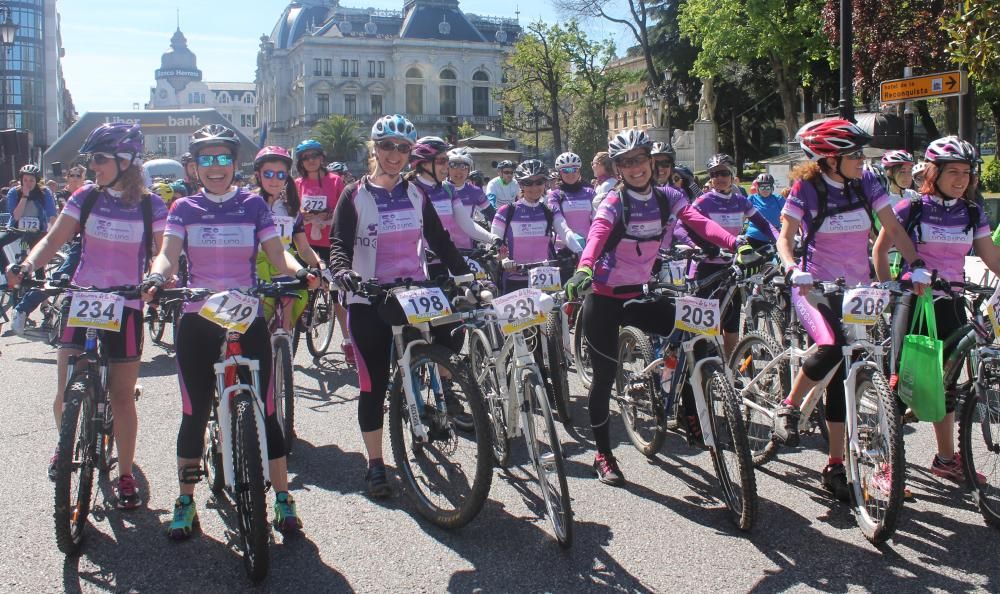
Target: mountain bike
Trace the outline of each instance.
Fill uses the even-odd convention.
[[[284,328],[285,312],[285,304],[300,298],[300,288],[297,283],[289,283],[292,287],[281,286],[259,287],[258,296],[273,298],[275,302],[274,312],[268,324],[271,340],[274,387],[274,402],[276,418],[283,434],[286,447],[286,454],[291,454],[295,440],[294,421],[294,403],[295,399],[293,369],[293,341],[292,334]]]
[[[299,343],[299,337],[304,333],[308,351],[316,359],[324,356],[329,349],[335,329],[336,318],[335,311],[335,302],[328,287],[324,285],[317,289],[309,292],[307,305],[301,316],[301,320],[297,321],[294,328],[293,347]]]

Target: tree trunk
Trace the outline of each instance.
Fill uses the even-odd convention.
[[[945,102],[945,123],[946,133],[950,135],[959,135],[959,108],[958,97],[947,97],[942,100]]]
[[[799,129],[797,103],[797,94],[798,78],[791,75],[791,66],[779,56],[773,54],[769,56],[775,75],[779,94],[782,104],[786,142],[792,141]]]
[[[988,104],[992,115],[994,128],[994,139],[1000,137],[1000,94],[990,100]],[[1000,147],[1000,142],[996,144]]]
[[[915,101],[921,122],[927,133],[929,139],[933,140],[942,137],[930,113],[926,100]]]
[[[562,140],[560,120],[559,103],[558,95],[554,91],[551,95],[550,109],[551,113],[550,118],[551,130],[553,141],[554,154],[557,155],[562,152]]]

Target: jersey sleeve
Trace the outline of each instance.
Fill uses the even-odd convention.
[[[54,196],[50,190],[47,187],[44,192],[43,211],[45,218],[49,219],[54,217],[58,214],[55,201]]]
[[[157,194],[152,194],[149,199],[151,200],[152,222],[152,233],[161,233],[165,231],[167,217],[168,213],[166,205],[162,199]]]
[[[253,196],[247,201],[256,209],[255,228],[257,242],[262,243],[273,238],[279,238],[280,234],[275,226],[271,212],[264,201],[260,196]]]
[[[781,211],[781,215],[800,221],[804,218],[810,200],[815,200],[815,191],[810,183],[802,180],[797,180],[793,185],[789,195]]]
[[[975,202],[978,206],[978,221],[973,222],[974,225],[973,238],[977,239],[991,236],[989,223],[984,202],[980,199]]]
[[[875,174],[869,171],[864,171],[862,175],[861,182],[864,193],[869,199],[869,202],[873,211],[878,212],[887,206],[891,205],[891,201],[886,190],[879,181]]]
[[[295,235],[301,233],[305,233],[305,228],[304,219],[301,211],[295,218],[293,222],[292,230],[292,234]]]
[[[82,215],[82,211],[83,201],[92,189],[90,185],[79,189],[71,195],[63,209],[63,213],[77,221],[79,221]]]
[[[508,211],[514,207],[514,203],[510,203],[501,206],[497,211],[491,225],[491,233],[497,237],[504,238],[506,233],[507,225]]]
[[[166,219],[166,224],[164,234],[168,236],[174,236],[182,239],[186,239],[186,222],[183,216],[187,210],[188,198],[182,198],[182,199],[174,201]]]

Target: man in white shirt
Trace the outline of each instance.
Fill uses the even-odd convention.
[[[517,183],[513,178],[515,165],[512,161],[504,160],[497,164],[498,176],[490,180],[487,185],[485,193],[491,204],[495,209],[499,209],[502,205],[513,203],[516,199],[519,192],[519,188]]]

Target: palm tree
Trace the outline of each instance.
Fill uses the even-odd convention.
[[[357,151],[363,147],[363,143],[356,121],[341,115],[332,115],[318,123],[313,129],[313,137],[323,145],[328,158],[332,161],[348,161],[353,159]]]

